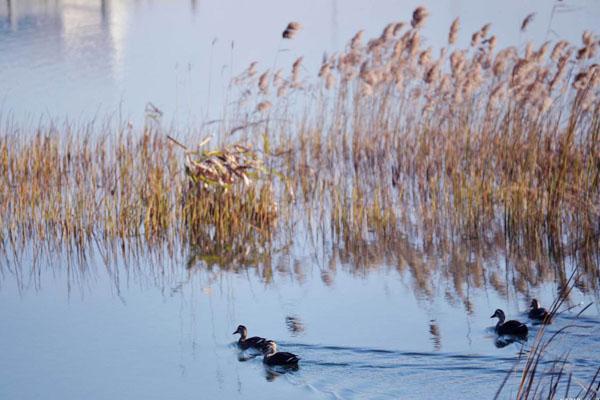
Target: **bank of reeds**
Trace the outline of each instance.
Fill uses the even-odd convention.
[[[291,229],[298,219],[327,232],[332,241],[347,249],[362,243],[393,240],[417,229],[421,245],[442,248],[459,240],[501,242],[501,246],[533,261],[546,254],[559,264],[568,256],[593,278],[587,284],[597,287],[600,222],[600,67],[597,63],[598,37],[584,31],[581,45],[560,41],[496,49],[497,40],[488,24],[470,35],[471,41],[465,49],[455,46],[461,27],[458,18],[450,27],[447,46],[438,50],[422,46],[421,28],[429,15],[423,8],[414,11],[411,21],[388,24],[380,35],[367,41],[359,31],[338,54],[326,55],[315,77],[305,76],[302,56],[288,70],[259,71],[256,62],[231,82],[230,92],[239,91],[239,101],[223,106],[223,120],[189,136],[167,131],[150,120],[140,133],[129,127],[115,127],[92,133],[66,126],[40,127],[37,132],[21,132],[19,128],[6,124],[0,136],[0,199],[2,244],[16,248],[32,239],[79,246],[94,238],[114,239],[143,238],[150,244],[184,242],[209,244],[216,242],[234,252],[238,244],[269,242],[277,229]],[[226,155],[242,149],[251,157],[254,178],[235,168]],[[216,138],[202,150],[195,148],[209,128]],[[195,151],[205,151],[200,162],[176,141]]]

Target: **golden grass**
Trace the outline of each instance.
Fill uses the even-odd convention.
[[[472,34],[469,48],[456,48],[460,24],[458,18],[449,29],[448,47],[437,50],[422,47],[421,29],[429,13],[421,7],[413,13],[410,23],[397,22],[387,25],[381,35],[363,43],[364,34],[358,31],[342,52],[325,57],[315,79],[304,76],[303,57],[295,60],[288,75],[281,70],[259,72],[255,62],[231,82],[230,91],[239,91],[239,101],[224,106],[220,125],[206,125],[199,136],[167,132],[150,118],[141,132],[125,127],[106,127],[98,133],[70,127],[40,127],[37,132],[16,132],[7,127],[0,135],[0,202],[2,245],[20,248],[33,239],[82,247],[91,240],[143,238],[150,246],[183,242],[202,248],[216,243],[234,253],[239,245],[253,241],[268,243],[277,231],[290,230],[299,219],[328,233],[332,241],[345,249],[363,249],[378,241],[381,249],[416,230],[423,246],[438,247],[446,252],[457,240],[493,244],[525,259],[534,260],[547,257],[561,264],[569,256],[594,278],[586,282],[592,287],[598,286],[598,243],[600,212],[600,68],[596,62],[598,39],[586,31],[579,46],[563,41],[498,49],[489,24]],[[207,129],[217,130],[213,147],[193,157],[166,136],[187,144],[197,143]],[[252,178],[242,171],[246,166],[260,173]],[[533,20],[531,15],[522,24],[523,31]],[[285,28],[296,33],[299,25]]]

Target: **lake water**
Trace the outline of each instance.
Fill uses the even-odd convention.
[[[509,371],[528,350],[539,327],[530,324],[529,341],[499,347],[490,315],[499,307],[511,318],[527,319],[524,312],[533,296],[549,307],[560,289],[562,271],[544,260],[527,260],[507,255],[504,248],[481,249],[464,244],[442,255],[418,238],[403,238],[402,245],[361,249],[339,248],[307,227],[298,230],[292,244],[263,261],[241,265],[212,262],[189,262],[191,249],[181,248],[166,256],[139,254],[106,265],[99,253],[89,254],[85,262],[68,254],[51,250],[0,254],[0,399],[106,399],[221,398],[307,399],[492,398]],[[600,3],[594,1],[562,2],[534,1],[483,2],[477,1],[422,2],[404,1],[213,1],[10,1],[0,3],[0,100],[2,116],[23,124],[62,118],[81,121],[110,114],[137,121],[149,101],[158,106],[175,126],[193,126],[218,114],[228,79],[256,59],[267,68],[274,64],[286,65],[298,55],[306,55],[307,69],[314,72],[323,52],[339,50],[359,28],[376,35],[388,21],[409,19],[412,9],[423,2],[433,13],[424,34],[436,45],[444,43],[451,20],[461,15],[464,41],[485,22],[492,22],[502,45],[560,37],[578,41],[582,30],[594,28],[600,20]],[[548,361],[570,352],[568,370],[581,385],[595,373],[600,361],[600,305],[594,285],[578,285],[546,335],[574,324],[549,348]],[[264,368],[261,359],[238,353],[232,333],[240,323],[247,325],[251,334],[276,339],[281,349],[302,357],[299,370],[282,373]],[[294,42],[281,43],[280,32],[289,20],[300,20],[305,28]],[[534,10],[538,14],[526,37],[518,32],[521,19]],[[516,376],[509,380],[502,397],[509,398],[517,388]]]
[[[432,12],[423,32],[427,44],[438,47],[445,44],[450,24],[455,17],[461,16],[460,45],[470,42],[471,33],[492,22],[492,32],[498,35],[498,47],[561,38],[579,42],[582,30],[595,28],[600,20],[600,3],[594,0],[583,0],[555,2],[544,0],[488,2],[468,0],[438,1],[394,0],[366,1],[362,0],[258,1],[153,1],[75,0],[61,1],[3,0],[0,4],[0,103],[4,115],[11,113],[19,120],[31,120],[36,123],[40,117],[76,120],[111,114],[135,120],[143,114],[146,102],[152,102],[164,112],[167,120],[185,126],[218,116],[229,77],[240,72],[252,61],[259,61],[259,71],[275,66],[288,68],[295,57],[304,56],[306,69],[316,74],[323,53],[340,51],[357,30],[364,29],[366,37],[377,36],[388,22],[409,21],[414,7],[423,4]],[[280,33],[290,20],[300,21],[305,27],[293,41],[282,42]],[[538,12],[526,35],[519,30],[522,19],[531,12]]]
[[[1,362],[0,397],[8,399],[205,398],[384,398],[459,398],[466,393],[477,398],[491,398],[522,352],[527,352],[538,327],[531,325],[530,340],[522,346],[518,342],[498,349],[490,317],[496,307],[504,308],[509,316],[525,320],[526,298],[520,293],[498,291],[489,281],[478,284],[472,275],[463,282],[453,283],[445,266],[428,276],[425,286],[416,279],[409,266],[393,265],[368,266],[335,261],[306,243],[287,254],[275,255],[270,262],[244,268],[208,267],[200,262],[187,269],[185,259],[141,260],[104,268],[100,261],[73,268],[57,254],[50,259],[24,260],[20,266],[2,264],[0,294],[0,344]],[[569,367],[578,379],[590,377],[598,366],[600,328],[597,302],[576,319],[581,307],[562,313],[548,329],[548,335],[572,323],[579,326],[560,336],[549,352],[557,357],[570,350]],[[300,370],[280,375],[263,367],[260,357],[240,362],[232,333],[240,322],[247,325],[251,334],[277,339],[281,349],[301,355]],[[528,293],[548,305],[556,288],[552,282],[529,286]],[[424,269],[436,261],[408,251],[402,254]],[[575,292],[568,305],[592,301],[595,296]],[[510,276],[516,273],[513,266],[489,266],[489,270]],[[504,398],[517,387],[510,380]]]

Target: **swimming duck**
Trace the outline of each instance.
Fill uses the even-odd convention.
[[[539,305],[538,299],[532,299],[531,308],[528,314],[529,318],[534,320],[538,320],[547,323],[551,323],[551,317],[547,310]]]
[[[287,352],[277,352],[277,345],[275,341],[269,340],[266,344],[265,349],[265,353],[263,361],[266,365],[273,366],[293,366],[297,365],[300,359],[297,355]]]
[[[267,342],[266,338],[259,337],[253,337],[247,338],[248,333],[247,328],[243,325],[239,325],[236,330],[233,334],[240,334],[240,337],[238,341],[238,345],[242,350],[246,350],[252,348],[261,351],[261,352],[265,350],[265,346]]]
[[[510,320],[505,322],[505,313],[501,309],[497,309],[491,318],[497,317],[499,320],[495,328],[496,332],[501,335],[505,335],[526,336],[528,333],[528,329],[526,325],[518,321],[514,320]]]

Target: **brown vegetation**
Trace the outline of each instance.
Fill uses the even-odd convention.
[[[233,255],[242,243],[268,243],[279,229],[288,231],[300,220],[327,233],[340,252],[369,264],[377,257],[370,248],[384,249],[391,258],[398,244],[455,260],[449,263],[479,283],[483,280],[480,261],[463,264],[454,244],[461,242],[478,249],[501,248],[523,262],[521,276],[534,280],[551,270],[538,262],[539,273],[530,272],[528,265],[543,259],[558,266],[560,279],[565,279],[564,260],[569,256],[581,269],[585,287],[597,288],[600,208],[600,68],[596,62],[598,39],[586,31],[579,46],[563,41],[498,49],[489,23],[472,34],[469,48],[455,48],[460,26],[458,18],[449,29],[448,47],[437,50],[422,47],[421,30],[429,14],[422,8],[415,10],[409,23],[390,23],[379,36],[364,42],[364,34],[358,31],[342,52],[324,58],[316,80],[305,76],[302,56],[294,62],[288,76],[280,70],[259,72],[256,62],[231,82],[230,91],[239,91],[239,102],[225,106],[212,146],[204,151],[181,149],[168,135],[187,145],[198,141],[197,136],[166,132],[151,117],[141,133],[129,127],[104,127],[100,132],[66,126],[40,127],[35,134],[7,124],[0,135],[0,200],[2,246],[18,251],[32,240],[82,248],[91,241],[143,238],[150,247],[162,244],[189,243],[195,247],[227,249]],[[417,272],[425,284],[428,271]],[[521,25],[524,30],[532,20],[529,16]],[[285,28],[296,32],[300,25]]]

